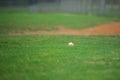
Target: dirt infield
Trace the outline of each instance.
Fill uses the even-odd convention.
[[[59,27],[59,29],[55,31],[32,31],[34,32],[30,31],[26,31],[21,33],[19,32],[13,32],[9,34],[16,35],[22,35],[20,34],[31,35],[37,34],[42,35],[120,35],[120,22],[113,22],[109,24],[106,24],[94,27],[85,29],[76,29],[78,30],[73,29],[69,29],[62,26],[63,27]]]

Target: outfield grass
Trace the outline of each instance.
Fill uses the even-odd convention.
[[[8,33],[14,31],[26,31],[30,30],[28,31],[44,30],[51,30],[56,29],[61,26],[64,27],[72,28],[77,29],[92,27],[102,24],[109,23],[115,20],[120,20],[118,16],[117,18],[115,17],[98,16],[90,16],[79,14],[38,14],[22,13],[11,13],[4,12],[0,13],[0,31],[1,35],[3,33]]]
[[[61,36],[40,36],[36,35],[32,36],[27,36],[23,35],[19,36],[7,36],[3,35],[5,36],[0,36],[0,80],[120,80],[120,75],[119,77],[120,71],[120,44],[119,46],[120,40],[120,36]],[[73,41],[75,45],[74,47],[69,47],[68,48],[67,43],[71,41]]]

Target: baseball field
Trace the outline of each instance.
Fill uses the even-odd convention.
[[[119,77],[120,71],[120,17],[106,16],[90,16],[79,14],[41,14],[19,13],[2,13],[4,12],[0,13],[0,80],[120,80],[120,75]],[[69,47],[68,45],[69,42],[73,42],[75,46]]]

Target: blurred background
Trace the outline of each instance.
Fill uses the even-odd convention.
[[[16,12],[22,11],[24,12],[26,11],[32,13],[79,13],[91,15],[118,15],[120,14],[120,0],[0,0],[0,9],[1,7],[0,11],[13,12],[11,11]]]
[[[120,0],[0,0],[0,80],[120,80]],[[68,47],[68,42],[72,42],[75,44],[74,47]]]

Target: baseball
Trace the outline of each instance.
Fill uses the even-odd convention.
[[[74,43],[73,42],[69,42],[68,45],[69,46],[74,46]]]

